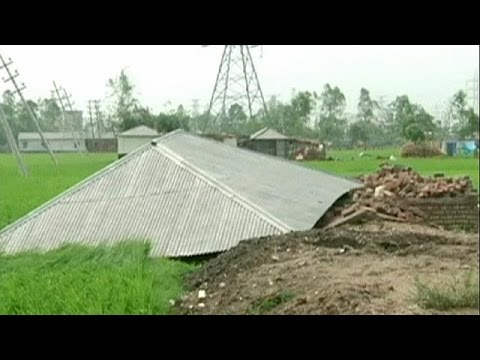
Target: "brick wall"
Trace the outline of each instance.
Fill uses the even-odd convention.
[[[473,231],[478,231],[479,227],[479,219],[478,196],[475,194],[471,195],[451,198],[414,199],[409,199],[404,202],[405,205],[411,207],[415,207],[422,211],[426,221],[433,224],[442,226],[447,229],[452,228],[460,228]]]

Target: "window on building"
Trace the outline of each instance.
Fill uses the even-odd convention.
[[[22,145],[25,150],[28,146],[28,142],[27,141],[23,141]]]

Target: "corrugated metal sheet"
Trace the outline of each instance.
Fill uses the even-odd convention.
[[[0,252],[12,253],[33,249],[50,250],[68,243],[89,244],[111,244],[128,239],[152,242],[152,255],[178,257],[225,251],[246,239],[311,228],[335,200],[358,184],[338,177],[308,169],[293,163],[188,134],[182,131],[176,131],[157,139],[157,146],[148,144],[99,172],[0,232]]]
[[[312,228],[337,199],[352,189],[362,185],[358,182],[349,180],[320,171],[313,170],[290,161],[249,150],[230,147],[218,142],[186,133],[181,130],[158,139],[158,141],[180,156],[200,168],[211,177],[216,179],[284,223],[296,230],[307,230]]]
[[[7,228],[0,235],[0,251],[10,253],[34,249],[49,250],[70,243],[97,245],[101,243],[111,244],[127,239],[152,241],[152,256],[164,256],[179,257],[224,251],[236,245],[243,239],[282,233],[291,229],[212,179],[207,178],[200,170],[182,160],[161,146],[153,147],[149,145],[111,166]]]

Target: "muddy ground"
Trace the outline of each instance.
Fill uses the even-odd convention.
[[[316,230],[302,233],[295,233],[246,241],[235,248],[205,263],[200,270],[186,279],[190,292],[176,303],[177,313],[188,314],[444,314],[478,314],[478,309],[467,308],[444,312],[422,308],[414,299],[416,278],[428,284],[450,282],[455,278],[473,270],[478,271],[478,234],[451,232],[420,225],[376,221],[359,225],[347,225],[325,231]],[[206,297],[199,300],[199,290],[205,290]]]

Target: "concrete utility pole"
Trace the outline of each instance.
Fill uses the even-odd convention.
[[[64,100],[65,98],[68,106],[68,107],[72,113],[74,112],[73,105],[70,99],[71,97],[71,95],[67,95],[65,88],[63,88],[64,96]],[[80,130],[80,140],[82,143],[82,144],[86,146],[85,139],[83,135],[83,120],[82,118],[82,122],[80,125],[81,129]],[[86,154],[88,154],[86,147],[85,147],[83,151]]]
[[[44,136],[42,131],[39,125],[37,117],[35,113],[31,108],[23,96],[22,92],[26,87],[23,83],[21,89],[15,80],[19,75],[18,70],[13,75],[8,67],[13,63],[10,58],[8,63],[6,63],[0,54],[0,63],[1,61],[0,69],[5,68],[9,78],[1,78],[6,82],[11,81],[15,87],[15,91],[12,93],[18,93],[19,96],[36,128],[40,136],[42,143],[46,148],[49,153],[51,158],[55,165],[58,164],[57,160]]]
[[[101,138],[101,134],[103,127],[103,122],[101,118],[100,105],[100,100],[93,100],[94,107],[95,111],[95,116],[97,128],[97,135],[100,140]]]
[[[90,124],[92,139],[96,138],[95,137],[94,132],[93,117],[92,108],[93,100],[89,100],[88,103],[89,116]]]
[[[28,176],[28,171],[19,150],[13,134],[11,129],[8,123],[5,113],[4,113],[2,105],[0,105],[0,125],[4,132],[6,136],[6,138],[11,150],[15,157],[17,162],[18,167],[24,176]]]
[[[199,130],[198,115],[199,117],[199,100],[197,99],[193,99],[193,103],[192,108],[193,112],[192,114],[195,119],[195,123],[193,124],[195,128],[195,131],[198,132]]]
[[[64,88],[64,97],[60,96],[60,92],[55,82],[53,82],[54,88],[56,94],[62,110],[63,126],[63,127],[66,131],[70,130],[75,144],[78,152],[83,152],[83,148],[81,143],[78,139],[75,132],[74,126],[67,123],[65,106],[63,100],[66,100],[70,106],[70,108],[73,115],[73,109],[71,105],[69,97]]]

